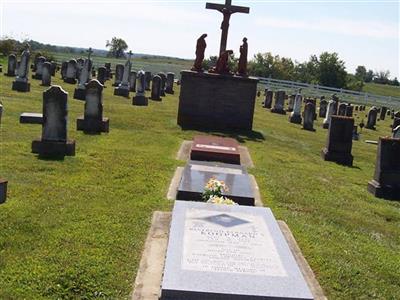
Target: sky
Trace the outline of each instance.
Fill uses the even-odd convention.
[[[196,39],[203,33],[208,33],[206,56],[217,55],[220,41],[222,16],[218,11],[205,9],[206,1],[200,0],[69,0],[0,0],[0,36],[9,36],[19,39],[31,39],[55,45],[105,49],[106,41],[115,36],[124,39],[134,53],[154,54],[185,58],[195,58]],[[389,70],[392,78],[400,76],[399,46],[400,21],[400,0],[327,0],[323,1],[311,0],[256,0],[246,1],[232,0],[233,5],[246,6],[250,7],[250,14],[237,13],[231,16],[227,48],[233,50],[238,55],[243,37],[247,37],[249,46],[249,58],[260,52],[270,52],[274,55],[289,57],[299,62],[305,61],[313,54],[318,55],[324,51],[336,52],[345,63],[347,72],[354,73],[358,64],[374,71]],[[224,3],[226,0],[208,0],[213,3]]]

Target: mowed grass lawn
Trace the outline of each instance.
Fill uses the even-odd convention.
[[[150,102],[148,107],[131,106],[131,99],[113,96],[113,89],[109,81],[104,92],[104,116],[110,117],[110,134],[86,135],[76,130],[76,118],[83,114],[84,102],[72,99],[75,86],[63,83],[57,73],[53,84],[60,84],[69,94],[68,137],[76,140],[76,156],[54,161],[38,159],[31,151],[31,141],[41,135],[41,126],[19,124],[20,112],[41,112],[43,88],[37,80],[31,80],[31,93],[20,93],[11,91],[12,78],[0,74],[0,98],[5,107],[1,127],[1,162],[0,176],[9,180],[8,202],[0,206],[0,299],[128,299],[130,294],[153,211],[157,210],[170,211],[174,204],[166,199],[166,193],[175,168],[185,163],[174,158],[183,140],[191,140],[198,132],[181,130],[176,124],[179,88],[173,96],[169,95],[160,102]],[[288,116],[277,115],[263,109],[259,97],[256,107],[253,133],[232,135],[248,148],[256,167],[249,171],[256,176],[265,206],[271,207],[276,217],[287,222],[328,297],[332,299],[400,299],[400,202],[388,201],[375,198],[367,192],[367,182],[373,177],[377,147],[362,141],[390,134],[390,119],[378,123],[377,131],[364,130],[360,141],[353,142],[354,167],[344,167],[321,159],[320,152],[325,143],[327,131],[321,128],[321,118],[316,123],[317,132],[303,131],[299,125],[288,123]]]

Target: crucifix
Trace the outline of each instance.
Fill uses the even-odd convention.
[[[132,51],[130,50],[128,53],[128,60],[130,60],[132,55]]]
[[[90,60],[91,59],[91,55],[93,52],[92,48],[90,47],[88,50],[88,59]]]
[[[225,0],[225,4],[224,5],[222,4],[206,3],[206,9],[211,9],[216,10],[222,13],[223,15],[223,21],[221,25],[222,34],[221,35],[220,50],[220,54],[224,51],[226,50],[227,40],[228,35],[229,23],[230,18],[233,13],[244,13],[248,14],[250,10],[249,7],[233,6],[232,4],[232,0]]]

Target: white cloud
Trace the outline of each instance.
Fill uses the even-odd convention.
[[[285,18],[280,18],[267,16],[262,18],[257,18],[255,21],[256,25],[273,28],[296,29],[315,31],[363,37],[393,39],[399,39],[399,31],[398,24],[386,22],[368,21],[359,21],[344,19],[330,18],[307,20],[296,20]]]

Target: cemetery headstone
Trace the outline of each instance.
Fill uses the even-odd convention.
[[[120,84],[114,90],[114,95],[126,97],[129,97],[130,87],[129,79],[131,71],[131,63],[130,59],[131,59],[132,52],[130,51],[128,54],[128,58],[124,65],[123,76]]]
[[[43,69],[43,65],[46,61],[46,58],[42,56],[41,56],[37,58],[36,67],[36,71],[34,75],[32,75],[33,80],[34,79],[41,80],[42,78]]]
[[[354,125],[353,130],[353,140],[354,140],[358,141],[359,139],[358,126],[356,125]]]
[[[347,103],[340,103],[339,108],[338,106],[338,111],[337,115],[342,116],[346,116],[346,113]]]
[[[290,112],[294,111],[293,110],[295,97],[297,95],[293,94],[289,96],[288,107],[287,111]]]
[[[353,117],[353,112],[354,106],[353,106],[350,104],[349,103],[346,107],[345,114],[345,116],[349,117]]]
[[[63,61],[61,65],[61,79],[63,79],[64,80],[67,76],[66,77],[67,73],[68,63],[67,61]]]
[[[150,90],[151,86],[150,86],[152,78],[152,73],[150,71],[146,71],[145,74],[145,90],[151,91]],[[164,81],[164,85],[165,87],[165,83]],[[161,76],[160,74],[157,75]],[[166,94],[162,95],[165,96],[165,95]]]
[[[311,102],[310,102],[305,105],[304,117],[303,126],[304,131],[305,130],[311,131],[315,131],[314,126],[313,128],[315,113],[315,105]]]
[[[263,106],[264,108],[271,109],[272,105],[273,97],[273,92],[268,90],[267,89],[265,96],[265,98]]]
[[[354,124],[354,119],[349,117],[341,116],[331,116],[326,147],[321,151],[322,158],[326,161],[332,161],[342,165],[351,166],[353,165],[353,157],[351,153],[352,147],[352,143]]]
[[[240,165],[240,157],[239,146],[238,142],[234,139],[230,138],[226,138],[214,136],[194,136],[193,142],[190,153],[190,159],[196,161],[214,161],[226,163],[231,164],[235,164]]]
[[[161,78],[161,95],[162,97],[166,96],[165,91],[166,82],[167,78],[165,74],[166,73],[160,72],[159,71],[158,76],[162,77]]]
[[[8,181],[4,179],[0,178],[0,204],[4,203],[6,202],[7,194],[7,187]]]
[[[378,147],[375,169],[374,179],[368,183],[368,191],[376,196],[376,197],[394,200],[400,200],[400,139],[387,137],[380,137]]]
[[[77,61],[75,59],[71,59],[68,63],[67,65],[67,69],[65,79],[64,77],[64,82],[72,84],[76,84],[77,65]]]
[[[302,97],[300,94],[296,94],[294,104],[293,111],[290,115],[289,121],[292,123],[299,124],[301,124],[302,120],[301,111],[302,101]]]
[[[43,113],[42,134],[41,139],[32,141],[32,153],[38,153],[40,157],[63,157],[67,155],[75,156],[75,141],[67,139],[67,120],[68,114],[67,103],[68,93],[63,90],[60,86],[52,86],[43,93]]]
[[[115,74],[115,78],[113,86],[116,87],[121,83],[123,77],[124,69],[124,65],[120,64],[118,64],[116,65]]]
[[[365,128],[374,130],[376,129],[375,127],[377,119],[378,110],[374,105],[369,111],[368,116],[367,123]]]
[[[162,100],[161,95],[161,82],[162,80],[160,76],[156,75],[154,76],[153,77],[151,91],[151,96],[150,98],[151,100],[160,101]]]
[[[398,126],[397,127],[393,129],[393,138],[400,138],[400,125]]]
[[[286,114],[286,112],[284,108],[285,104],[285,91],[280,90],[275,93],[275,101],[274,106],[271,110],[272,113],[285,114]]]
[[[324,99],[322,99],[320,100],[319,117],[324,118],[326,117],[327,109],[328,102]]]
[[[103,85],[105,84],[106,78],[107,69],[104,67],[99,67],[97,73],[97,80]]]
[[[328,129],[330,124],[332,115],[334,115],[335,106],[335,102],[332,100],[331,100],[328,102],[327,111],[325,118],[323,122],[323,127],[324,129]]]
[[[332,94],[332,99],[334,102],[333,111],[332,115],[337,115],[338,113],[339,99],[336,94]]]
[[[170,94],[174,94],[174,80],[175,74],[171,72],[169,72],[167,73],[166,84],[165,93]]]
[[[87,133],[94,133],[109,132],[109,119],[103,117],[103,86],[97,79],[93,79],[88,83],[86,84],[85,97],[85,101],[84,116],[77,119],[77,130],[81,130]]]
[[[51,63],[51,76],[55,76],[55,75],[57,68],[57,63],[53,61],[49,62]]]
[[[21,61],[17,74],[15,81],[12,84],[12,90],[14,90],[22,92],[29,92],[30,90],[30,84],[28,79],[29,67],[30,54],[29,50],[29,46],[27,45],[25,50],[23,52],[21,57]]]
[[[50,62],[44,62],[42,68],[42,73],[41,77],[42,81],[41,85],[44,86],[50,86],[51,84],[51,69],[52,67]]]
[[[130,85],[129,83],[130,87],[130,92],[136,92],[136,86],[137,76],[137,72],[135,71],[131,71],[129,79]]]
[[[106,69],[106,80],[110,80],[111,78],[111,63],[107,62],[109,63],[105,63],[105,66],[104,66]]]
[[[160,300],[179,299],[217,299],[222,300],[245,299],[270,299],[291,300],[298,299],[309,300],[313,298],[305,280],[271,210],[267,208],[219,205],[205,203],[181,201],[175,201],[173,212],[162,283]]]
[[[83,66],[80,71],[79,81],[78,84],[77,88],[75,88],[73,98],[76,99],[81,100],[85,100],[86,92],[86,83],[87,83],[89,79],[90,68],[91,62],[90,64],[90,59],[86,59]]]
[[[207,183],[212,178],[224,181],[229,190],[222,194],[240,205],[254,206],[255,202],[254,193],[252,189],[249,175],[244,167],[234,164],[228,164],[215,162],[199,161],[191,161],[190,159],[184,169],[178,189],[176,198],[177,200],[194,201],[202,201],[202,194]]]
[[[77,61],[76,78],[79,81],[80,76],[83,68],[84,66],[85,60],[82,58],[78,58]]]
[[[138,72],[137,76],[136,95],[134,96],[132,101],[132,105],[141,106],[148,106],[148,99],[145,95],[145,72],[142,70]]]
[[[43,114],[41,113],[22,113],[19,120],[21,124],[42,124],[43,122]]]
[[[400,125],[400,112],[396,112],[394,115],[392,127],[392,129],[394,129],[398,126]]]
[[[13,77],[16,76],[17,59],[15,54],[10,54],[8,57],[8,64],[7,73],[4,74],[7,76]]]
[[[387,107],[382,107],[380,113],[380,120],[385,120],[385,119],[388,109]]]

